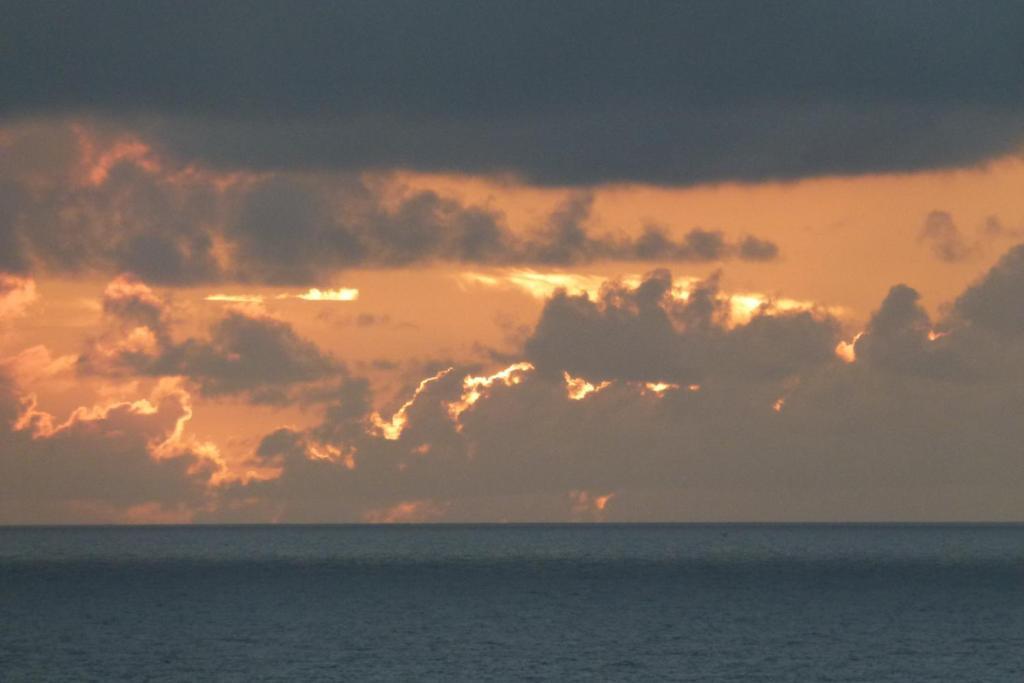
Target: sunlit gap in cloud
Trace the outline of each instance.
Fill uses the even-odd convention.
[[[357,300],[359,295],[359,290],[355,288],[345,288],[321,290],[316,288],[312,288],[301,294],[295,295],[278,295],[276,298],[280,299],[285,298],[295,298],[306,301],[339,301],[344,302]]]
[[[488,376],[468,376],[464,378],[462,395],[459,401],[453,402],[448,405],[448,414],[455,423],[457,430],[461,430],[461,425],[458,421],[462,413],[479,400],[485,391],[497,382],[509,386],[522,382],[524,374],[535,370],[533,364],[526,362],[520,362],[511,365],[498,372]]]
[[[264,299],[263,295],[227,294],[212,294],[204,297],[205,301],[228,303],[263,303]]]
[[[388,440],[398,440],[408,421],[407,411],[430,384],[441,379],[454,370],[454,368],[448,368],[433,376],[425,379],[420,382],[412,397],[401,406],[392,416],[390,420],[386,421],[382,418],[379,412],[373,412],[370,417],[371,424],[376,432]]]
[[[561,289],[572,295],[585,295],[592,300],[598,300],[604,287],[617,283],[629,289],[635,289],[643,283],[644,277],[639,274],[629,274],[616,278],[592,274],[580,274],[560,272],[544,272],[527,269],[505,269],[486,272],[468,271],[458,273],[455,277],[461,288],[480,287],[521,291],[537,299],[545,300]],[[730,317],[729,324],[736,325],[747,323],[760,309],[767,308],[778,312],[823,311],[836,317],[844,317],[849,313],[843,306],[823,306],[811,301],[775,297],[759,292],[721,293],[721,298],[729,304]],[[673,285],[670,292],[673,299],[683,302],[688,300],[693,290],[702,280],[696,277],[673,277]]]
[[[357,300],[360,292],[357,288],[319,289],[315,287],[301,293],[282,293],[269,297],[275,300],[285,300],[294,299],[312,302],[349,302]],[[212,302],[257,304],[264,303],[268,297],[258,294],[239,294],[218,293],[205,296],[203,300]]]
[[[572,400],[581,400],[585,398],[589,395],[600,391],[611,385],[611,382],[607,381],[600,382],[597,386],[581,378],[572,377],[568,372],[563,372],[563,375],[567,390],[568,398]]]
[[[855,346],[858,340],[863,336],[864,332],[862,331],[858,333],[848,342],[844,340],[839,341],[835,349],[836,356],[848,364],[853,364],[856,360]]]
[[[660,397],[664,396],[669,390],[677,390],[680,388],[678,384],[662,382],[647,382],[642,385],[641,393],[650,393]],[[695,385],[689,385],[688,390],[693,391],[699,390],[699,385],[693,384]]]

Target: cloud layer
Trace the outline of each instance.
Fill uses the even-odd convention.
[[[198,444],[183,432],[192,408],[180,381],[165,379],[148,400],[81,408],[63,423],[40,411],[11,378],[4,383],[2,450],[7,519],[77,519],[75,509],[100,518],[127,519],[144,515],[212,521],[719,520],[1020,520],[1024,430],[1016,408],[1024,403],[1024,320],[1019,294],[1024,288],[1024,245],[1014,248],[933,321],[910,286],[895,285],[854,341],[843,341],[839,324],[824,311],[785,311],[765,304],[749,318],[734,320],[713,279],[696,285],[682,298],[666,272],[654,272],[635,286],[608,284],[597,298],[556,293],[548,302],[517,363],[490,372],[460,365],[430,374],[390,405],[376,406],[367,380],[348,375],[318,393],[321,417],[312,427],[282,426],[269,431],[251,451],[247,466],[256,476],[224,473],[212,446]],[[142,290],[121,281],[107,314],[160,326],[163,317]],[[205,375],[201,364],[192,379],[203,392],[234,380],[233,372]],[[127,490],[101,484],[113,476],[128,482]]]
[[[617,232],[597,235],[588,225],[593,197],[587,193],[575,193],[538,225],[510,226],[501,211],[464,203],[428,190],[412,190],[385,179],[368,179],[352,173],[224,173],[167,159],[139,138],[79,125],[38,124],[15,127],[0,134],[0,248],[0,269],[22,273],[34,271],[62,274],[130,272],[150,283],[175,285],[217,281],[321,286],[343,269],[452,263],[486,265],[572,265],[597,261],[708,262],[729,260],[770,261],[779,255],[775,243],[752,235],[731,237],[716,229],[693,228],[680,235],[660,225],[624,226],[640,236]]]
[[[191,2],[146,4],[111,2],[98,5],[14,3],[0,32],[6,55],[0,73],[0,114],[9,118],[90,114],[145,130],[177,155],[227,168],[378,169],[399,167],[433,171],[514,172],[538,183],[587,184],[609,181],[692,183],[920,169],[970,164],[1015,150],[1021,144],[1024,10],[1017,2],[990,0],[984,2],[892,0],[844,4],[805,0],[780,7],[752,6],[747,2],[683,3],[463,3],[379,2],[261,3],[244,9]]]

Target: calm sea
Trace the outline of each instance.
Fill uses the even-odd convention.
[[[519,526],[377,526],[0,528],[0,681],[169,680],[194,681],[435,680],[1024,681],[1024,526],[742,525]]]

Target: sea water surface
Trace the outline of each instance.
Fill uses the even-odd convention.
[[[430,525],[416,526],[0,527],[0,680],[362,681],[487,680],[933,681],[1024,681],[1024,525]]]

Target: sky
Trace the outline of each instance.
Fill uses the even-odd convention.
[[[1016,2],[796,2],[760,6],[745,2],[268,2],[246,6],[192,2],[4,2],[0,32],[0,524],[353,522],[1024,521],[1024,64],[1024,6]]]

